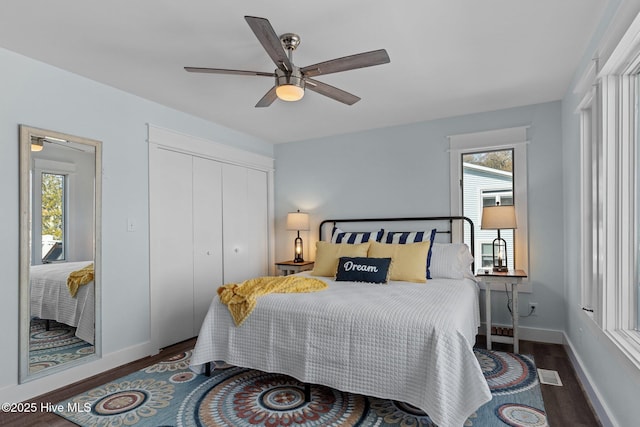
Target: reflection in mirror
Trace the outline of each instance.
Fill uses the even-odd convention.
[[[100,357],[99,311],[100,245],[101,142],[52,131],[21,125],[20,130],[20,306],[21,315],[20,350],[20,382],[46,375]]]

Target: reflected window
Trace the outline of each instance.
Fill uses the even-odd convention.
[[[44,172],[42,174],[41,196],[42,200],[41,222],[42,248],[42,262],[46,263],[65,260],[65,247],[64,242],[66,241],[65,230],[65,201],[66,175]]]
[[[481,267],[484,268],[492,268],[493,266],[493,245],[490,243],[483,243],[481,244],[482,254],[482,263]]]

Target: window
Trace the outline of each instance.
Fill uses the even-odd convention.
[[[580,113],[581,141],[581,230],[582,243],[580,246],[582,263],[581,264],[581,308],[591,317],[598,316],[602,313],[594,308],[599,306],[599,271],[601,271],[598,254],[598,245],[601,240],[597,225],[601,220],[603,207],[599,187],[602,182],[602,157],[601,144],[598,144],[597,91],[595,86],[590,86],[578,108]],[[591,79],[595,79],[595,62],[587,74],[592,75]]]
[[[492,248],[490,253],[489,264],[486,265],[484,257],[484,245],[489,244],[491,248],[494,240],[497,236],[496,230],[483,230],[479,228],[481,221],[483,207],[501,205],[513,205],[513,149],[465,153],[461,153],[462,169],[462,215],[469,217],[476,227],[475,242],[476,246],[474,252],[478,254],[480,247],[483,255],[482,268],[492,267]],[[514,231],[504,229],[500,234],[507,244],[507,265],[510,269],[514,269]]]
[[[449,136],[450,144],[451,174],[451,214],[468,216],[474,224],[476,238],[474,252],[476,259],[482,259],[482,263],[476,263],[476,269],[492,267],[492,242],[497,236],[496,230],[480,230],[481,214],[483,206],[506,205],[514,205],[516,209],[516,220],[519,227],[515,230],[501,230],[501,236],[507,243],[508,267],[528,271],[527,212],[526,127],[519,127],[474,133]],[[526,280],[520,289],[525,292],[531,292],[531,284]],[[504,291],[504,288],[496,287],[496,290]],[[468,229],[463,231],[467,235]]]
[[[640,14],[631,25],[600,71],[593,78],[596,89],[587,92],[580,106],[582,155],[581,164],[582,204],[583,210],[590,208],[588,213],[582,215],[582,279],[587,281],[582,290],[582,300],[585,311],[628,358],[640,369],[640,337],[639,328],[640,308],[638,283],[639,263],[640,222],[638,204],[640,200],[640,156],[640,143],[638,131],[640,92]]]
[[[635,265],[635,273],[634,275],[636,296],[635,301],[636,306],[635,309],[636,316],[635,323],[635,331],[640,332],[640,250],[638,250],[634,257]],[[638,206],[640,199],[640,129],[636,129],[635,136],[635,166],[634,171],[636,179],[635,184],[636,189],[634,193],[635,201],[635,206]],[[640,209],[637,209],[633,220],[635,224],[635,228],[636,232],[634,246],[637,249],[640,242]],[[636,123],[640,123],[640,84],[638,84],[638,73],[635,76],[637,90],[635,94],[636,118]]]

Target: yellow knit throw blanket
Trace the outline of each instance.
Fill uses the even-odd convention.
[[[94,264],[92,263],[83,268],[70,273],[67,279],[67,286],[70,293],[74,298],[80,286],[88,283],[94,280]]]
[[[245,281],[239,284],[227,284],[218,288],[217,292],[221,302],[227,306],[235,322],[236,326],[240,326],[251,313],[256,305],[258,297],[271,293],[291,293],[312,292],[321,290],[327,288],[327,284],[321,280],[317,279],[294,275],[289,276],[269,276],[253,278]]]

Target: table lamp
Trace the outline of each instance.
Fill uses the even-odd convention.
[[[287,218],[287,230],[297,231],[297,236],[294,242],[294,262],[299,263],[304,262],[303,255],[303,242],[300,236],[300,231],[305,231],[309,230],[309,217],[308,213],[303,213],[298,210],[297,212],[292,212],[288,213]]]
[[[500,229],[513,229],[517,228],[515,210],[515,206],[511,205],[499,205],[499,203],[495,206],[484,206],[482,212],[481,229],[494,229],[498,231],[498,237],[493,242],[493,272],[504,272],[508,271],[506,241],[500,237]]]

